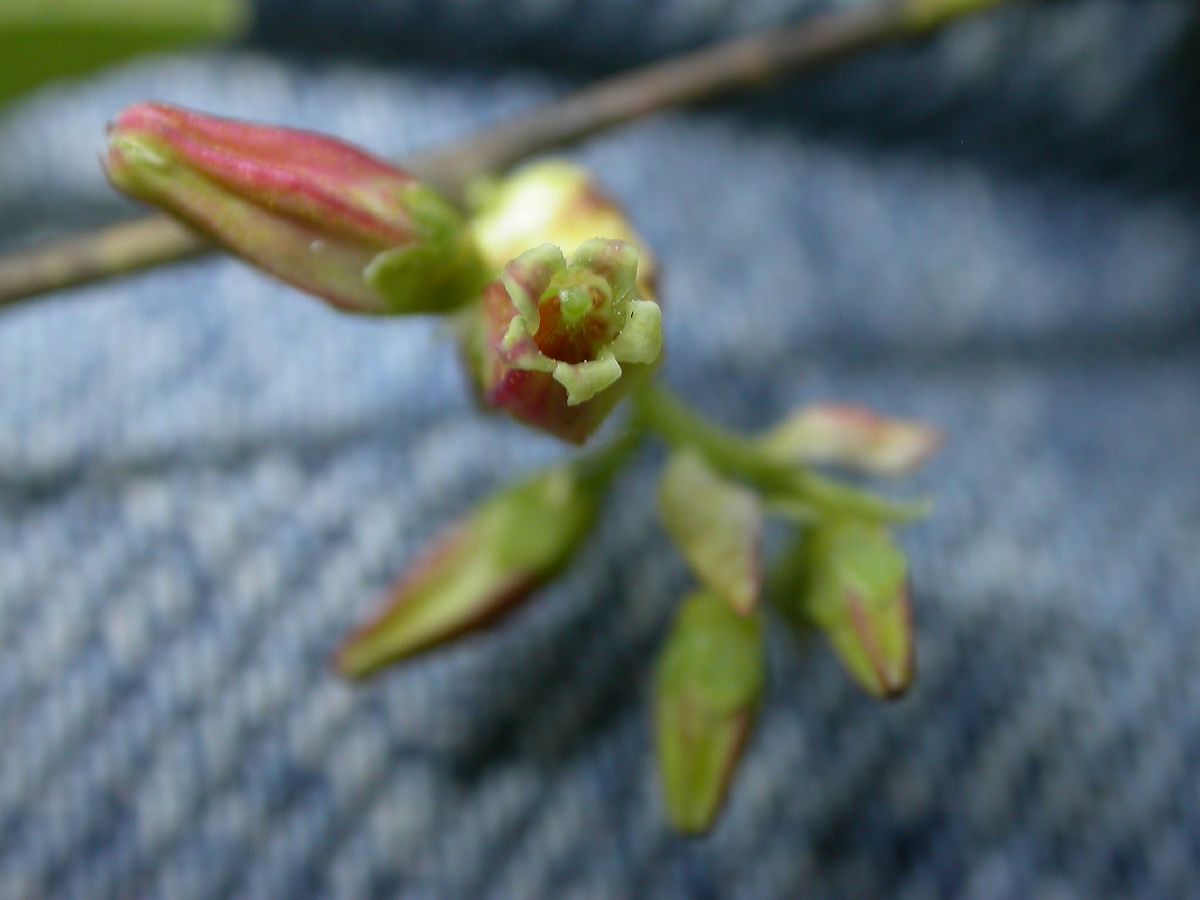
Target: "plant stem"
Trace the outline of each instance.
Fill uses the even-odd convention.
[[[702,417],[665,388],[651,384],[636,394],[636,423],[644,430],[656,433],[673,447],[688,447],[701,453],[713,468],[725,475],[745,482],[756,488],[776,507],[794,513],[798,507],[806,518],[820,516],[853,516],[880,522],[903,523],[928,513],[928,504],[922,501],[897,502],[823,476],[805,467],[779,460],[766,453],[754,440],[723,428]]]
[[[118,276],[164,263],[190,259],[214,248],[192,230],[165,215],[150,215],[133,221],[108,227],[40,249],[0,259],[0,310],[7,304],[57,290]]]
[[[720,427],[701,416],[685,404],[679,397],[660,385],[648,385],[635,396],[637,424],[645,430],[656,433],[672,447],[690,447],[700,452],[712,467],[724,474],[740,479],[768,494],[776,493],[787,488],[793,479],[794,467],[769,458],[755,447],[750,440]]]
[[[459,198],[467,181],[478,174],[500,171],[531,155],[578,141],[596,133],[669,108],[712,100],[737,90],[762,86],[789,74],[816,67],[889,42],[924,36],[959,18],[976,13],[1003,0],[882,0],[873,4],[830,12],[800,24],[724,42],[614,76],[448,147],[406,158],[402,163],[455,198]],[[0,308],[17,301],[183,259],[214,249],[206,240],[159,214],[0,259]]]

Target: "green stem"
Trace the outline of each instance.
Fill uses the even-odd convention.
[[[802,472],[803,486],[800,491],[819,510],[883,522],[906,523],[925,517],[932,509],[932,504],[927,498],[908,501],[897,501],[857,488],[827,477],[805,468]]]
[[[807,468],[778,460],[767,453],[753,440],[721,427],[699,415],[675,395],[661,386],[649,385],[636,394],[636,423],[643,429],[657,434],[673,447],[688,447],[701,453],[713,468],[725,475],[745,482],[758,489],[769,501],[793,510],[797,507],[813,516],[852,516],[888,523],[908,522],[928,512],[927,502],[907,503],[893,501],[818,474]]]
[[[738,478],[769,494],[785,491],[794,479],[795,469],[770,458],[754,447],[750,441],[703,418],[669,390],[657,385],[649,385],[636,394],[637,422],[642,428],[656,433],[673,447],[690,447],[702,453],[710,465],[724,474]]]

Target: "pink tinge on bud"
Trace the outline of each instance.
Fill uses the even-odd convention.
[[[619,398],[594,399],[574,406],[569,405],[566,387],[553,379],[551,372],[516,368],[508,363],[509,354],[497,353],[493,358],[493,381],[484,398],[488,406],[504,410],[521,422],[551,433],[568,442],[581,444],[597,429]],[[500,347],[508,330],[507,319],[511,309],[511,301],[503,285],[495,281],[484,293],[484,307],[488,325],[488,344],[494,348]],[[528,349],[526,345],[516,349]]]
[[[325,223],[327,230],[390,246],[410,241],[415,233],[395,201],[403,190],[416,181],[411,175],[340,140],[307,131],[262,125],[208,115],[149,101],[125,109],[110,126],[110,136],[138,135],[162,141],[183,161],[205,177],[284,215]],[[120,144],[109,157],[109,167],[122,165]]]
[[[125,109],[109,126],[109,147],[104,163],[110,181],[125,193],[166,210],[231,251],[284,280],[351,312],[374,313],[446,311],[464,301],[452,276],[459,270],[480,268],[456,212],[406,172],[344,142],[310,132],[219,118],[164,104],[146,102]],[[483,280],[476,277],[469,289],[473,295]]]

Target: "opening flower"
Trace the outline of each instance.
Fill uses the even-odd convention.
[[[639,251],[631,242],[598,238],[582,242],[568,263],[559,247],[548,244],[529,250],[510,262],[501,276],[484,291],[476,371],[484,401],[526,423],[575,443],[584,442],[613,408],[658,363],[662,349],[662,313],[654,300],[642,299],[637,286]]]

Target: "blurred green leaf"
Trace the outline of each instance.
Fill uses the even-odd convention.
[[[250,18],[247,0],[1,0],[0,5],[0,93],[0,105],[21,92],[51,79],[81,75],[106,65],[144,52],[168,50],[190,43],[230,38],[244,31]]]

